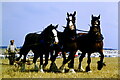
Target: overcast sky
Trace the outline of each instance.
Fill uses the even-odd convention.
[[[101,17],[101,20],[100,18],[101,24],[100,28],[101,26],[102,33],[104,37],[104,48],[113,48],[117,49],[118,47],[118,3],[116,2],[6,2],[4,3],[3,1],[2,6],[2,45],[6,45],[5,46],[9,44],[9,40],[14,39],[17,46],[22,46],[24,41],[25,35],[31,32],[34,32],[41,31],[50,24],[59,24],[58,30],[61,31],[64,29],[61,27],[66,25],[66,14],[67,12],[72,13],[75,11],[77,12],[76,17],[76,23],[77,29],[87,30],[88,32],[89,28],[89,25],[91,20],[91,16],[92,14],[98,16],[100,13]]]

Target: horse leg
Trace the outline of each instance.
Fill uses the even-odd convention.
[[[83,72],[81,71],[85,71],[83,68],[81,64],[83,60],[83,58],[84,58],[86,53],[83,52],[79,58],[79,62],[78,71]]]
[[[60,51],[56,50],[55,51],[55,55],[53,55],[51,56],[51,60],[50,71],[55,72],[59,71],[58,70],[58,69],[55,63],[56,57],[58,56],[58,52]],[[52,54],[52,53],[51,52],[51,54]]]
[[[43,69],[45,69],[46,65],[47,67],[48,61],[49,53],[48,51],[45,55],[45,63],[43,65]]]
[[[54,54],[51,60],[53,64],[54,63],[56,59],[56,57],[57,57],[59,52],[61,52],[59,50],[55,50],[55,56]]]
[[[74,60],[74,57],[73,56],[75,55],[71,54],[71,51],[70,54],[68,57],[68,59],[66,59],[66,56],[64,60],[66,61],[63,61],[63,63],[61,67],[60,66],[60,71],[62,72],[66,72],[64,70],[64,68],[67,62],[68,63],[71,59],[72,61],[72,56]],[[72,63],[74,62],[73,60]]]
[[[64,73],[65,72],[64,68],[66,63],[66,52],[64,52],[62,51],[63,58],[63,62],[61,67],[59,68],[60,72]]]
[[[24,46],[20,49],[20,53],[19,53],[20,55],[17,59],[16,57],[16,61],[19,61],[23,54],[25,50],[26,50]]]
[[[34,57],[33,61],[34,65],[34,69],[35,71],[38,70],[38,66],[37,66],[36,62],[38,58],[38,54],[37,56],[34,52]]]
[[[54,53],[53,49],[51,52],[50,50],[50,57],[51,55],[50,59],[52,62],[53,58],[53,51]]]
[[[21,52],[20,55],[18,58],[17,57],[15,61],[17,61],[15,62],[19,61],[22,56]]]
[[[29,49],[27,45],[26,47],[22,46],[24,47],[20,50],[20,53],[24,55],[24,57],[22,61],[21,71],[23,71],[21,72],[25,71],[25,68],[26,56],[30,49],[30,47]]]
[[[90,57],[91,53],[88,53],[88,58],[87,62],[88,64],[86,68],[86,72],[92,72],[90,69],[91,58]]]
[[[65,64],[66,60],[66,52],[64,51],[62,51],[63,60],[63,64]]]
[[[97,62],[98,64],[98,68],[97,66],[98,70],[100,70],[104,67],[102,66],[106,66],[104,62],[103,63],[104,56],[103,51],[102,49],[99,53],[101,54],[100,59],[101,60]]]
[[[44,73],[43,68],[43,54],[40,54],[40,63],[39,68],[40,70],[39,71],[43,73]]]
[[[61,50],[60,46],[56,44],[55,46],[54,44],[55,55],[53,55],[53,50],[51,54],[53,56],[51,58],[52,64],[55,62],[56,58],[58,55],[58,54]]]
[[[25,67],[26,57],[27,54],[24,54],[24,59],[22,60],[21,71],[24,72],[25,71]]]
[[[71,55],[71,60],[69,64],[68,65],[69,69],[70,67],[69,72],[73,73],[77,73],[74,71],[74,55],[75,54]]]

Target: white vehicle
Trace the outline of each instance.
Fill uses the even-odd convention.
[[[30,50],[27,55],[26,58],[32,58],[30,59],[34,58],[34,53]]]

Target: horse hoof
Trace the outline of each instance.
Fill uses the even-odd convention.
[[[65,73],[65,69],[59,69],[60,74],[61,73]]]
[[[85,72],[92,73],[92,71],[91,71],[87,71]]]
[[[38,70],[38,66],[36,66],[35,65],[34,70]]]
[[[66,65],[62,65],[59,69],[59,72],[64,73],[65,71],[64,66]]]
[[[42,73],[44,73],[43,69],[38,70]]]
[[[77,73],[73,70],[75,69],[69,69],[69,72],[72,73]]]
[[[84,72],[86,70],[82,69],[78,69],[79,72]]]
[[[21,69],[21,72],[25,72],[25,69]]]
[[[50,71],[54,72],[58,72],[58,69],[55,63],[51,63],[50,70]]]
[[[91,72],[91,70],[89,66],[86,67],[86,72]]]
[[[24,72],[25,70],[25,63],[21,64],[21,72]]]
[[[102,66],[106,66],[106,64],[102,62],[98,61],[97,64],[98,62],[98,68],[97,66],[98,70],[100,70],[104,67]]]

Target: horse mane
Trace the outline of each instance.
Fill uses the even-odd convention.
[[[42,38],[42,39],[47,38],[45,37],[49,34],[49,30],[51,26],[46,27],[42,32],[41,31],[40,38]]]
[[[44,29],[41,33],[42,34],[44,34],[48,31],[49,27],[48,25],[48,27]]]

